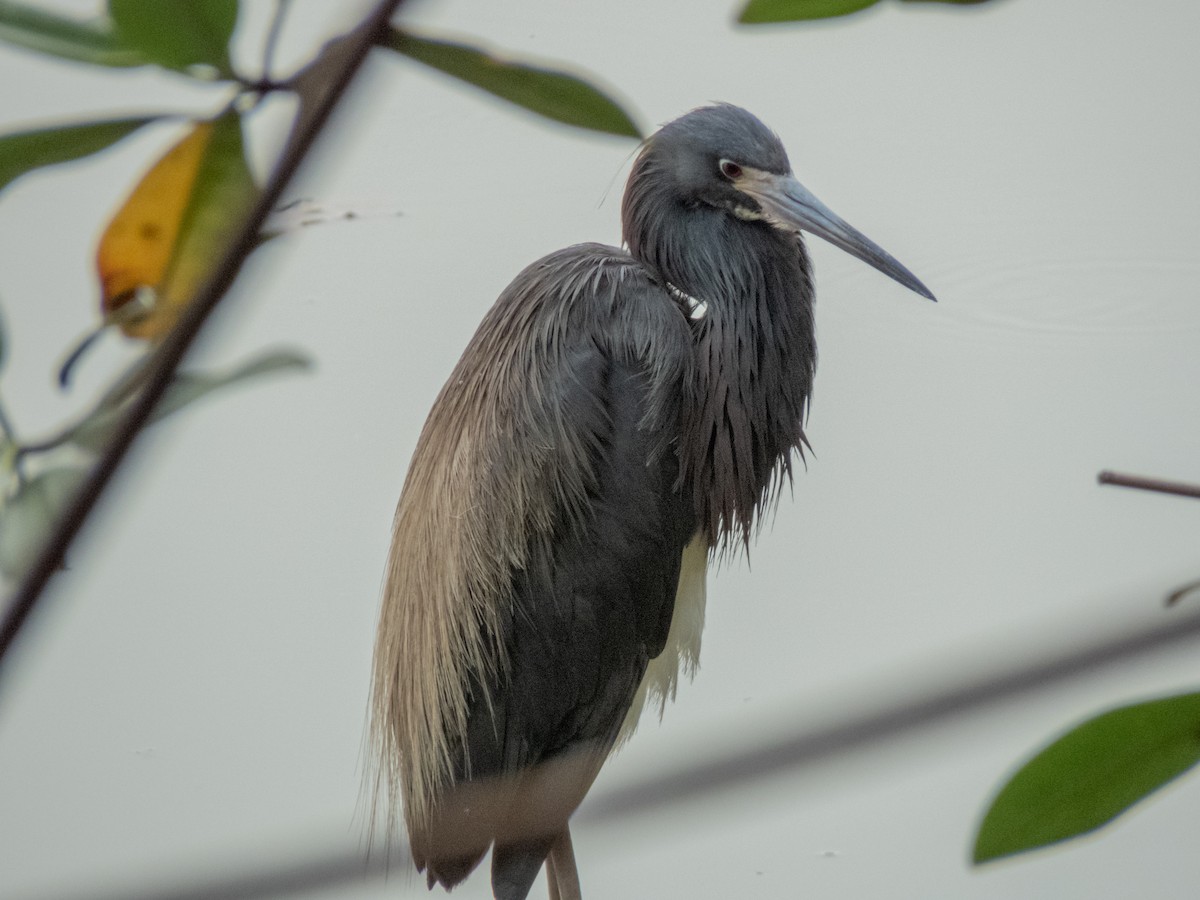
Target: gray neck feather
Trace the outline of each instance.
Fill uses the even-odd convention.
[[[624,239],[634,257],[659,275],[665,285],[706,304],[704,316],[692,319],[697,379],[685,400],[680,448],[684,487],[693,493],[698,520],[711,545],[729,549],[738,541],[746,544],[791,472],[792,452],[806,446],[802,426],[812,388],[816,362],[811,271],[802,238],[759,222],[741,222],[726,212],[702,204],[688,205],[671,192],[643,156],[631,177],[623,208]]]

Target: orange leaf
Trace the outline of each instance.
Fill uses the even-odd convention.
[[[102,311],[132,338],[157,339],[169,330],[227,246],[230,236],[257,193],[244,159],[240,119],[232,111],[216,119],[197,124],[146,173],[112,219],[101,238],[97,252],[97,270],[100,281]]]

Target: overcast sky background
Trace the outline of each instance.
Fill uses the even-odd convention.
[[[649,721],[599,778],[595,795],[783,729],[920,688],[953,684],[984,666],[1079,640],[1111,620],[1163,621],[1162,595],[1200,575],[1200,503],[1096,486],[1104,467],[1200,482],[1200,93],[1200,7],[1185,0],[1148,5],[1002,0],[976,9],[893,3],[841,22],[753,30],[731,26],[734,2],[429,0],[406,7],[406,21],[537,58],[568,61],[620,95],[647,129],[713,99],[743,104],[782,135],[799,178],[835,210],[903,261],[940,297],[931,305],[830,246],[811,241],[817,272],[820,363],[808,433],[816,452],[752,555],[712,576],[702,669],[659,725]],[[267,380],[191,409],[149,432],[22,640],[0,693],[0,896],[80,896],[350,850],[360,842],[359,765],[374,622],[393,506],[427,409],[485,309],[521,267],[547,252],[585,239],[618,243],[620,195],[634,145],[545,123],[380,51],[290,195],[358,213],[356,221],[308,228],[256,253],[192,362],[226,366],[268,345],[304,348],[317,362],[312,374]],[[1194,647],[1142,660],[788,777],[611,825],[579,823],[574,837],[587,897],[953,897],[1187,897],[1200,879],[1195,833],[1200,777],[1184,778],[1098,837],[976,871],[967,862],[976,824],[992,791],[1013,766],[1064,726],[1112,705],[1197,687]],[[13,345],[0,388],[23,435],[44,434],[87,400],[128,352],[115,337],[86,359],[69,396],[51,383],[61,353],[95,320],[94,239],[139,170],[178,135],[163,125],[88,161],[23,178],[0,198],[0,301]],[[0,128],[100,112],[216,108],[222,97],[165,74],[79,68],[0,47]],[[281,71],[353,21],[361,4],[297,0],[282,37]],[[421,881],[399,873],[386,885],[374,881],[312,896],[372,899],[425,893]],[[272,4],[258,0],[239,32],[239,61],[252,69]],[[252,153],[264,172],[279,141],[282,110],[260,117]],[[488,897],[482,871],[453,896]]]

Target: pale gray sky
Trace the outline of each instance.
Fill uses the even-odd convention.
[[[836,708],[849,696],[961,679],[978,660],[1021,655],[1020,634],[1067,644],[1110,618],[1162,619],[1161,595],[1200,574],[1200,504],[1095,486],[1102,467],[1200,481],[1200,190],[1199,7],[1185,0],[1146,5],[1006,0],[971,10],[896,3],[844,22],[758,30],[731,28],[733,2],[432,0],[413,5],[410,21],[536,57],[571,61],[625,98],[647,128],[713,99],[745,105],[782,135],[799,177],[830,206],[904,262],[940,297],[930,305],[835,249],[814,241],[821,359],[808,435],[817,451],[752,556],[712,577],[702,670],[658,726],[648,722],[599,778],[594,794]],[[358,840],[358,768],[374,620],[392,510],[423,416],[481,315],[510,278],[539,255],[578,240],[619,241],[618,206],[632,144],[551,126],[380,52],[292,195],[362,211],[360,220],[309,229],[264,248],[247,270],[195,361],[224,365],[269,344],[303,347],[318,361],[313,374],[264,382],[185,412],[147,437],[23,641],[0,696],[0,895],[47,897],[351,848]],[[796,776],[606,828],[580,825],[575,840],[588,897],[1172,898],[1188,895],[1200,878],[1193,837],[1200,778],[1183,779],[1098,838],[976,872],[966,862],[977,818],[1002,775],[1058,729],[1107,705],[1195,687],[1194,652],[1169,653]],[[0,388],[25,433],[46,430],[100,385],[123,351],[114,339],[84,363],[76,393],[62,399],[49,374],[64,348],[92,323],[97,295],[90,270],[95,234],[145,160],[174,137],[161,127],[86,163],[27,177],[0,197],[0,298],[14,346]],[[77,69],[0,47],[0,126],[108,110],[207,109],[219,101],[164,74]],[[279,58],[296,62],[355,12],[356,5],[295,0]],[[362,900],[425,893],[416,879],[321,894]],[[243,60],[252,60],[271,4],[259,0],[244,31]],[[453,896],[488,897],[482,872]]]

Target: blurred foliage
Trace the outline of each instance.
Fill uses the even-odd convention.
[[[16,579],[32,557],[54,517],[87,470],[92,455],[101,453],[111,438],[125,410],[135,397],[144,370],[140,360],[77,422],[52,437],[22,445],[0,439],[0,474],[6,475],[9,483],[0,511],[0,575]],[[228,369],[219,372],[177,373],[161,403],[156,407],[150,422],[156,422],[215,392],[277,373],[308,370],[312,362],[306,354],[288,348],[262,352]],[[30,454],[52,459],[66,455],[73,460],[68,464],[50,463],[32,478],[22,476],[21,465]]]
[[[202,398],[213,392],[273,374],[308,370],[313,363],[305,353],[288,349],[279,349],[260,353],[227,370],[215,372],[193,373],[177,373],[167,393],[155,410],[151,422],[158,421]],[[108,394],[86,418],[63,433],[56,439],[56,443],[69,444],[81,449],[99,453],[108,442],[124,410],[134,396],[132,389],[122,386]]]
[[[59,466],[44,471],[35,477],[18,481],[6,498],[2,508],[3,516],[0,532],[0,577],[19,578],[36,557],[42,542],[49,533],[60,511],[70,499],[85,473],[81,466]]]
[[[882,0],[748,0],[738,17],[739,22],[747,24],[773,23],[822,19],[843,16],[858,12],[882,2]],[[900,0],[904,2],[937,3],[959,5],[977,5],[995,0]]]
[[[238,16],[238,0],[191,0],[165,3],[160,0],[109,0],[108,11],[118,40],[125,46],[133,48],[146,62],[204,77],[234,78],[228,47]]]
[[[1070,730],[1024,764],[999,791],[987,812],[978,832],[972,858],[977,864],[1073,838],[1099,828],[1200,761],[1200,692],[1127,706],[1104,713]]]
[[[80,62],[121,67],[144,65],[148,62],[134,47],[127,45],[117,33],[109,16],[101,16],[87,23],[49,13],[29,4],[0,0],[0,40],[43,54]]]
[[[22,175],[34,169],[78,159],[101,151],[157,119],[151,115],[48,128],[16,133],[0,137],[0,191]]]
[[[641,138],[641,133],[629,116],[618,104],[587,82],[573,75],[509,59],[466,45],[419,36],[393,27],[382,45],[397,52],[540,115],[570,125],[626,137]]]
[[[32,478],[17,477],[12,452],[0,454],[0,465],[9,473],[12,483],[0,511],[0,576],[12,579],[19,578],[28,564],[34,559],[43,539],[49,532],[58,514],[86,473],[90,455],[102,452],[116,428],[125,409],[133,399],[141,367],[132,372],[100,401],[82,420],[51,439],[17,451],[46,454],[57,449],[85,451],[69,464],[51,464]],[[261,353],[226,371],[202,373],[178,373],[160,404],[156,408],[151,421],[158,421],[216,391],[276,373],[309,369],[311,363],[307,355],[284,349]]]

